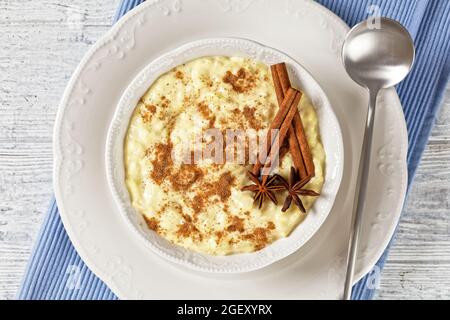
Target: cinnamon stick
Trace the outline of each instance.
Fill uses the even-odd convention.
[[[281,63],[274,65],[277,72],[283,93],[285,94],[287,91],[291,86],[288,73],[287,68],[285,63]]]
[[[279,153],[279,145],[276,151],[271,147],[275,144],[275,139],[278,139],[279,144],[284,140],[287,134],[297,110],[301,97],[301,92],[292,88],[289,88],[279,109],[269,129],[265,143],[266,143],[266,147],[267,155],[262,163],[258,159],[252,171],[255,175],[259,175],[259,171],[263,164],[272,166],[274,161]],[[272,129],[278,129],[276,134],[272,136]]]
[[[281,84],[280,78],[278,74],[277,65],[272,65],[270,66],[273,82],[275,91],[279,107],[281,105],[284,99],[285,93]]]
[[[304,161],[302,154],[301,142],[299,140],[295,132],[294,123],[292,123],[289,129],[288,136],[289,150],[291,154],[292,159],[295,169],[296,167],[301,180],[308,176],[308,173]],[[298,111],[294,117],[294,122],[298,115]]]
[[[288,137],[289,147],[294,165],[297,169],[299,173],[301,179],[311,175],[311,171],[308,172],[302,153],[302,146],[299,138],[295,128],[299,127],[303,128],[300,117],[297,111],[294,117],[295,124],[293,123],[289,129]],[[271,66],[271,71],[276,94],[279,105],[281,105],[284,98],[284,95],[291,86],[290,82],[289,77],[285,63],[280,63]],[[314,167],[312,167],[312,174],[314,174]],[[308,161],[308,163],[312,163],[312,161]],[[304,136],[304,132],[302,129],[303,134]]]
[[[314,177],[315,173],[315,169],[313,160],[311,152],[309,146],[301,119],[301,118],[298,112],[294,116],[292,124],[293,124],[294,130],[296,134],[297,140],[299,144],[302,156],[306,171],[306,175],[310,178]]]

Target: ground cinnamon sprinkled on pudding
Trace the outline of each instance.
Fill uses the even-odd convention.
[[[180,80],[184,78],[184,73],[179,70],[178,69],[175,73],[175,77],[178,79],[180,79]]]
[[[154,114],[156,111],[156,106],[154,105],[146,105],[146,109],[151,113]]]
[[[216,117],[212,112],[208,105],[208,104],[203,101],[197,104],[197,109],[205,119],[209,121],[208,126],[208,128],[214,128],[215,126]]]
[[[157,108],[156,109],[156,105],[152,104],[146,104],[141,98],[141,103],[143,104],[140,109],[140,115],[144,123],[146,123],[150,122],[153,116],[156,112]]]
[[[144,218],[149,229],[154,230],[152,231],[158,232],[159,230],[159,221],[154,217],[150,217],[144,216]]]
[[[244,226],[244,220],[236,216],[232,216],[231,220],[231,224],[228,226],[226,230],[230,232],[234,232],[236,231],[241,232],[241,233],[245,231]]]
[[[214,163],[216,152],[232,150],[235,160],[239,158],[236,148],[228,149],[225,143],[221,147],[210,149],[197,164],[197,156],[215,141],[216,137],[202,138],[202,151],[192,147],[183,157],[187,162],[179,164],[171,154],[181,154],[186,138],[193,140],[194,135],[212,128],[218,129],[224,142],[227,138],[227,130],[246,130],[251,128],[253,132],[268,129],[278,111],[278,104],[269,67],[257,61],[235,57],[203,57],[176,67],[156,80],[139,102],[131,119],[125,140],[124,155],[126,181],[133,207],[144,216],[147,227],[173,243],[188,249],[207,254],[224,255],[251,252],[261,249],[276,240],[287,236],[304,217],[293,209],[281,214],[280,208],[271,203],[265,203],[261,210],[253,205],[253,195],[239,190],[250,183],[245,173],[251,168],[248,136],[245,140],[244,164],[226,161],[226,152],[221,163]],[[307,98],[302,98],[300,109],[305,131],[310,144],[316,170],[314,179],[308,184],[308,188],[319,192],[323,183],[324,158],[315,111]],[[292,164],[289,152],[280,165],[280,174],[285,177]],[[313,199],[304,198],[306,208],[312,207]],[[287,143],[281,147],[281,155],[290,149]],[[280,203],[285,194],[277,196]]]
[[[150,176],[155,183],[160,184],[164,181],[164,179],[168,177],[170,173],[172,162],[171,154],[173,146],[172,143],[165,144],[159,143],[155,146],[155,159],[151,162],[153,167]]]
[[[259,116],[257,112],[257,108],[248,106],[244,106],[242,110],[237,107],[231,110],[229,122],[233,123],[237,127],[244,129],[249,129],[260,130],[264,129],[264,125]]]
[[[223,125],[226,125],[231,119],[231,121],[236,127],[241,128],[247,128],[247,121],[243,114],[242,110],[240,108],[236,107],[235,108],[231,110],[229,118],[226,122],[225,119]]]
[[[202,101],[197,104],[197,108],[198,110],[202,115],[204,117],[207,119],[212,115],[212,113],[208,106],[206,102]]]
[[[222,202],[226,202],[231,195],[231,189],[234,187],[235,183],[235,177],[228,171],[221,175],[214,188],[216,194],[219,195],[220,199]]]
[[[202,75],[201,78],[202,83],[207,87],[211,88],[212,87],[214,86],[214,81],[207,75]]]
[[[186,238],[190,237],[195,236],[195,238],[200,238],[201,236],[198,229],[196,227],[193,223],[192,220],[186,220],[181,224],[179,225],[176,234],[181,237]]]
[[[161,106],[164,108],[168,108],[170,102],[171,101],[167,99],[166,96],[161,96]]]
[[[258,120],[255,114],[257,108],[245,106],[244,109],[243,114],[245,118],[249,124],[250,128],[257,130],[261,130],[263,128],[261,122],[259,121]]]
[[[216,231],[215,233],[216,239],[216,243],[220,243],[225,234],[223,231]]]
[[[256,228],[251,231],[253,232],[244,235],[241,237],[245,240],[249,240],[254,246],[255,250],[260,250],[266,246],[268,242],[268,233],[270,233],[269,229],[263,228]]]
[[[208,198],[204,196],[206,195],[198,194],[196,194],[193,198],[191,202],[190,201],[190,206],[194,213],[194,219],[197,220],[197,215],[201,213],[204,209],[207,203]]]
[[[211,182],[207,182],[199,185],[196,189],[197,189],[195,195],[191,201],[187,201],[188,205],[193,211],[195,216],[202,212],[207,205],[211,203],[211,198],[215,196],[219,196],[220,202],[225,205],[222,206],[225,211],[228,207],[226,203],[228,199],[231,195],[231,190],[235,185],[235,177],[229,172],[225,172],[220,176],[218,180]]]
[[[186,238],[191,238],[195,241],[201,241],[203,240],[203,236],[202,234],[196,226],[193,221],[191,217],[187,215],[183,215],[184,222],[178,226],[176,233],[179,237]]]
[[[232,115],[233,115],[237,118],[238,117],[242,114],[241,110],[239,108],[235,108],[231,111]]]
[[[175,170],[172,174],[170,174],[168,178],[172,186],[174,191],[186,191],[190,189],[195,182],[203,176],[204,172],[195,165],[191,164],[182,164],[179,169]]]
[[[254,88],[255,86],[255,76],[250,73],[243,68],[240,68],[235,76],[230,70],[226,72],[223,78],[223,82],[231,85],[234,91],[241,93],[247,92]]]

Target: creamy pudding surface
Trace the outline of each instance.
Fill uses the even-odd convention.
[[[151,86],[137,105],[130,121],[124,144],[124,159],[126,183],[133,207],[144,216],[149,228],[173,243],[198,252],[215,255],[226,255],[257,251],[278,239],[289,236],[292,230],[307,216],[293,205],[285,212],[280,211],[285,195],[277,194],[278,206],[267,200],[260,209],[254,204],[253,193],[240,191],[242,187],[251,183],[246,173],[252,168],[247,155],[242,163],[231,161],[216,163],[210,158],[196,159],[193,150],[191,160],[195,159],[195,164],[177,162],[185,153],[187,145],[208,129],[216,128],[222,132],[231,129],[249,132],[267,132],[278,109],[277,101],[269,66],[248,58],[215,56],[199,58],[177,67],[158,78]],[[307,96],[303,95],[298,107],[315,166],[315,175],[305,187],[320,193],[324,182],[325,155],[321,141],[318,120],[315,110]],[[278,173],[287,178],[292,164],[292,156],[288,153],[281,157]],[[306,210],[310,209],[316,197],[301,197]],[[209,141],[202,141],[203,148]]]

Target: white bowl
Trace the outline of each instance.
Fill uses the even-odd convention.
[[[113,196],[125,221],[133,232],[152,250],[161,256],[175,263],[200,271],[215,273],[239,273],[259,269],[290,255],[304,245],[320,227],[330,212],[341,181],[343,169],[343,145],[340,127],[327,97],[317,81],[297,62],[285,54],[279,51],[249,40],[233,38],[214,38],[191,42],[163,55],[146,66],[128,86],[120,100],[108,131],[106,150],[107,179]],[[252,253],[238,254],[226,256],[215,256],[198,253],[174,244],[148,229],[142,215],[132,207],[125,181],[125,173],[123,161],[124,140],[131,116],[139,100],[157,78],[178,65],[200,57],[217,55],[247,57],[261,61],[268,65],[283,62],[287,64],[293,85],[306,93],[315,107],[319,120],[320,132],[326,155],[325,180],[322,191],[304,220],[298,225],[288,237],[278,240],[261,250]]]

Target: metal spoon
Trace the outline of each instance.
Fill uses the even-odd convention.
[[[344,295],[345,300],[351,299],[351,293],[359,235],[368,183],[369,168],[377,96],[380,90],[391,87],[403,80],[410,71],[414,61],[415,53],[413,42],[409,33],[402,25],[395,21],[387,18],[380,18],[380,24],[376,27],[367,20],[360,23],[353,27],[347,35],[342,48],[342,57],[345,69],[351,78],[360,85],[368,89],[369,93],[369,104],[361,154],[356,187],[357,195],[354,203],[347,266]]]

